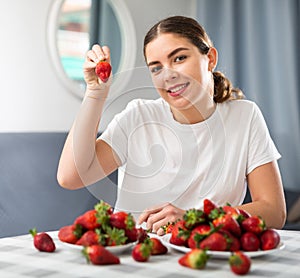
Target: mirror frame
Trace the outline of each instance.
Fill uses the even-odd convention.
[[[125,71],[129,69],[134,68],[136,59],[137,44],[136,41],[136,30],[130,13],[126,5],[123,0],[105,0],[112,8],[115,13],[117,19],[120,27],[121,39],[121,59],[117,70],[114,76],[111,90],[116,90],[121,91],[127,84],[130,78],[130,74],[116,74],[119,72]],[[67,90],[76,97],[83,100],[84,92],[84,88],[75,81],[68,77],[61,62],[57,42],[57,31],[59,27],[59,20],[60,12],[65,0],[54,0],[51,5],[47,20],[47,28],[46,32],[47,36],[47,44],[51,61],[54,67],[55,72],[59,79]]]

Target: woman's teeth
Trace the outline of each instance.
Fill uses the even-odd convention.
[[[168,91],[168,92],[173,93],[175,93],[181,90],[186,87],[188,83],[181,85],[176,87],[169,90]]]

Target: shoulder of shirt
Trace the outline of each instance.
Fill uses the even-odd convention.
[[[219,103],[220,108],[224,107],[225,109],[226,107],[229,109],[234,109],[246,111],[250,111],[259,110],[259,109],[256,103],[253,101],[245,99],[240,99],[236,100],[232,100],[226,101],[222,103]]]
[[[154,100],[150,99],[145,99],[137,98],[139,99],[134,99],[129,102],[126,107],[126,110],[129,110],[142,107],[155,108],[162,107],[166,105],[165,101],[161,98],[155,99]]]

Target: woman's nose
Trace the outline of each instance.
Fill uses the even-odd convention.
[[[164,81],[170,81],[176,79],[178,76],[178,72],[173,69],[169,68],[165,68],[164,71]]]

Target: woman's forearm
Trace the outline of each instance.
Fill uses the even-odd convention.
[[[266,224],[267,227],[271,228],[280,229],[284,226],[286,219],[286,210],[284,206],[283,206],[281,202],[278,203],[274,202],[271,203],[264,200],[258,200],[260,201],[255,201],[250,203],[244,204],[238,207],[245,210],[252,215],[256,215],[261,216],[264,220]]]
[[[92,183],[101,178],[103,174],[100,167],[95,150],[96,137],[101,116],[106,97],[108,92],[108,88],[105,88],[102,92],[98,91],[96,92],[87,90],[78,114],[69,133],[63,149],[58,168],[57,177],[59,184],[65,188],[74,189],[79,188]]]

